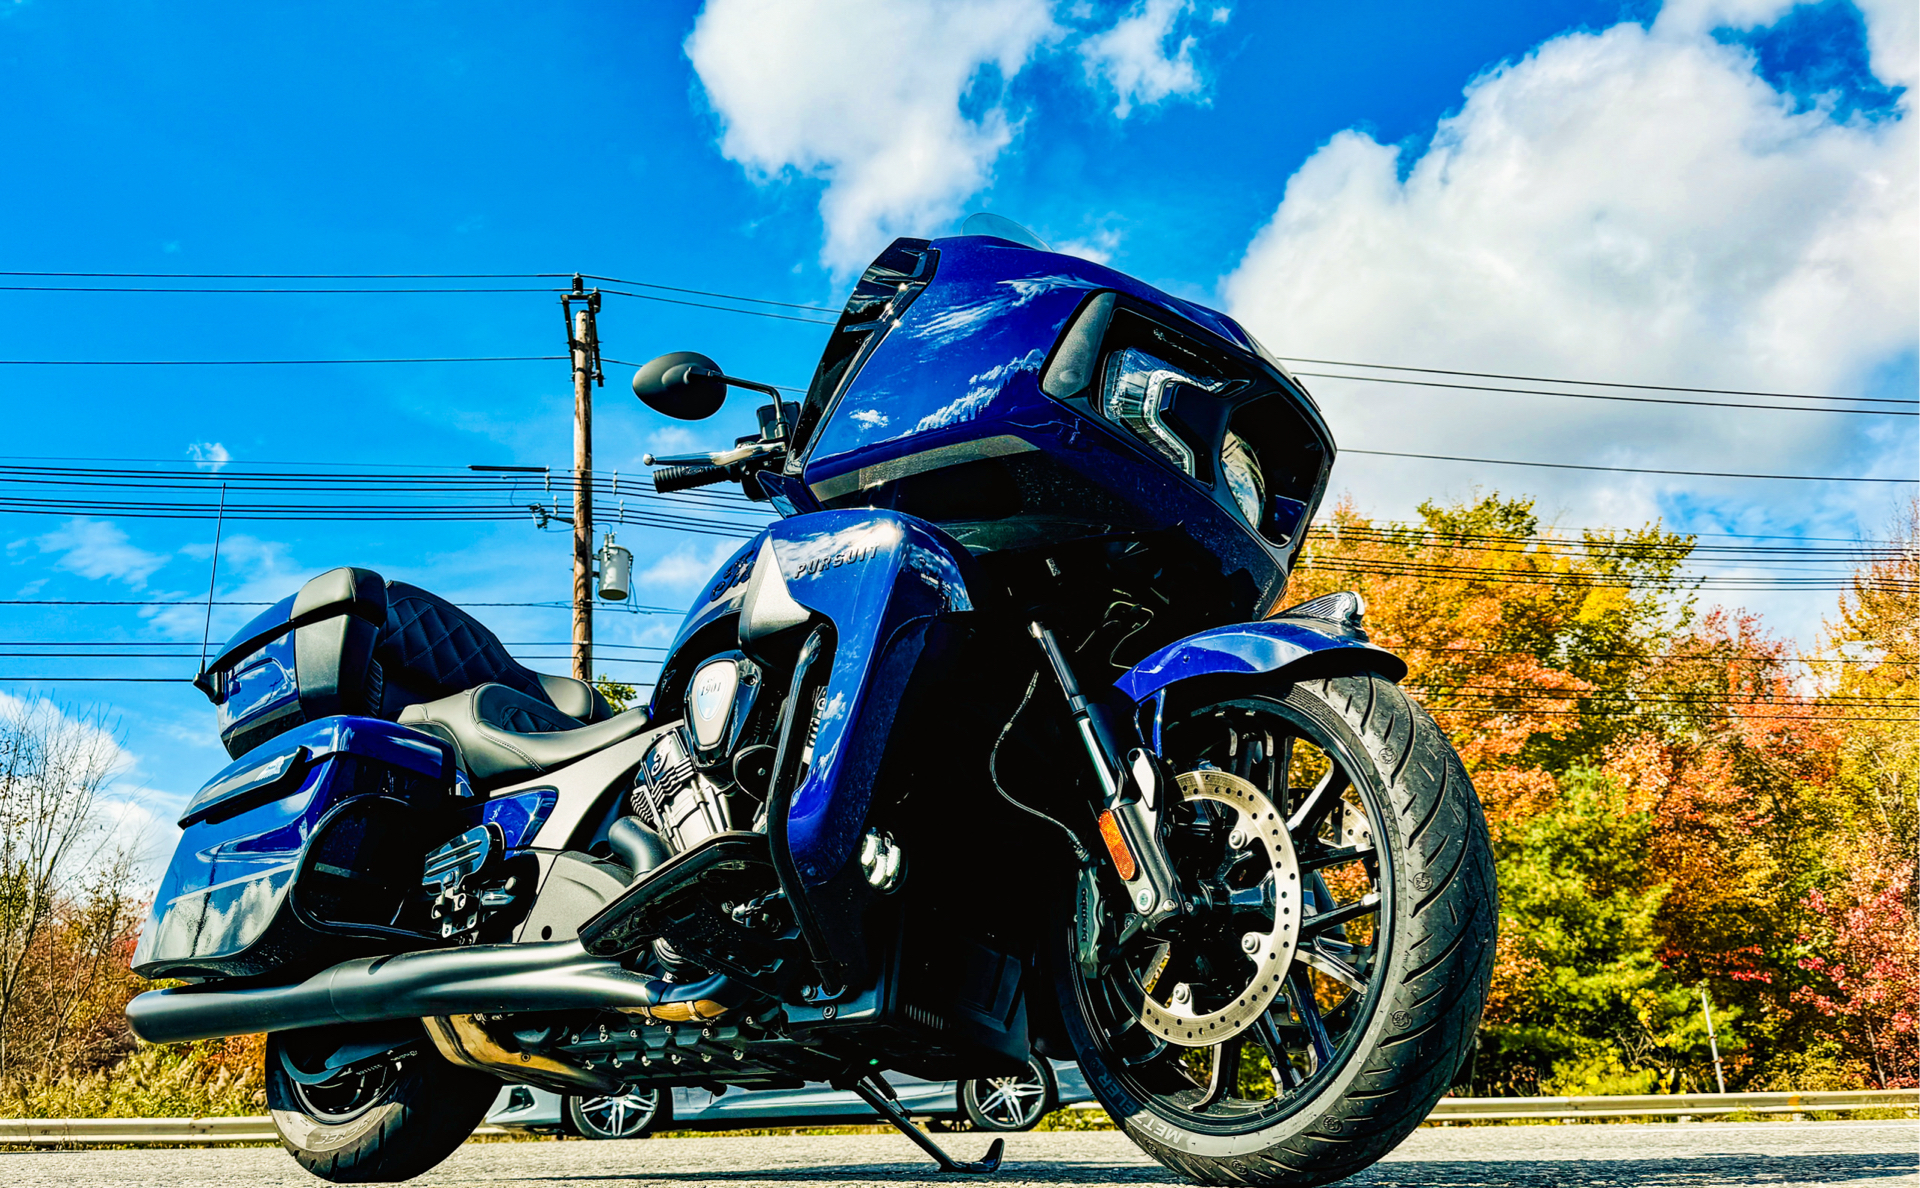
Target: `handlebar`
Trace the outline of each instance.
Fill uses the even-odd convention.
[[[657,493],[669,493],[728,481],[731,477],[726,467],[702,465],[677,465],[665,467],[654,472],[653,481]]]

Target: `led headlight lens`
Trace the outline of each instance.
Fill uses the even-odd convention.
[[[1128,348],[1115,355],[1110,364],[1101,400],[1101,412],[1130,431],[1189,475],[1195,474],[1193,450],[1160,418],[1168,384],[1179,383],[1212,392],[1225,387],[1222,381],[1197,377],[1140,350]]]
[[[1244,440],[1229,430],[1224,437],[1221,460],[1222,475],[1236,503],[1242,511],[1249,525],[1259,529],[1265,502],[1264,477],[1259,466],[1258,458]]]

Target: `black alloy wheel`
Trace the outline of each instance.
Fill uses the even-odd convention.
[[[957,1093],[961,1113],[976,1130],[1018,1132],[1030,1130],[1055,1107],[1057,1096],[1052,1071],[1041,1057],[1031,1055],[1026,1069],[1017,1074],[975,1078],[962,1082]]]
[[[1165,723],[1162,750],[1180,778],[1166,842],[1188,907],[1182,918],[1149,932],[1111,875],[1081,882],[1058,973],[1062,1005],[1076,1053],[1097,1097],[1145,1150],[1199,1183],[1312,1185],[1341,1178],[1381,1157],[1420,1121],[1445,1090],[1477,1027],[1493,960],[1495,892],[1484,820],[1463,767],[1432,719],[1383,678],[1365,674],[1296,684],[1251,678]]]
[[[664,1090],[646,1089],[624,1094],[586,1097],[568,1095],[565,1104],[565,1114],[569,1129],[586,1139],[630,1139],[645,1138],[671,1115]]]

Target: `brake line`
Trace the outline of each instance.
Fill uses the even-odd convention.
[[[1037,667],[1019,704],[1000,730],[989,756],[989,775],[995,789],[1004,801],[1018,809],[1053,825],[1066,836],[1081,866],[1091,865],[1092,857],[1075,832],[1057,818],[1015,799],[1001,784],[997,770],[997,759],[1002,745],[1035,693],[1042,671]]]

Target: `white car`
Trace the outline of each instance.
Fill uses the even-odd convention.
[[[736,1089],[717,1095],[705,1089],[685,1087],[600,1097],[564,1096],[522,1084],[505,1086],[486,1120],[491,1125],[524,1130],[563,1132],[589,1138],[638,1138],[660,1129],[706,1129],[857,1122],[875,1118],[874,1110],[854,1094],[819,1082],[794,1089],[745,1091]],[[1033,1056],[1024,1074],[965,1081],[927,1081],[897,1073],[886,1076],[904,1106],[913,1114],[943,1121],[968,1121],[976,1129],[991,1131],[1027,1131],[1054,1108],[1093,1100],[1077,1065]]]

